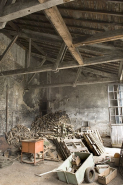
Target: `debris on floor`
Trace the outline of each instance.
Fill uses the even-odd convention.
[[[56,146],[57,146],[57,150],[58,152],[61,156],[63,160],[67,159],[71,154],[71,153],[76,152],[82,152],[89,153],[88,149],[87,148],[84,144],[81,139],[75,139],[77,138],[72,139],[68,139],[67,137],[67,139],[59,138],[54,138],[53,141]]]
[[[90,152],[97,156],[101,155],[105,150],[104,145],[103,147],[103,142],[99,133],[98,130],[82,130],[82,132],[77,131],[76,133],[73,128],[74,127],[70,124],[70,120],[68,116],[65,111],[58,111],[58,112],[47,114],[39,118],[34,122],[32,124],[30,129],[22,125],[17,125],[13,128],[7,133],[5,133],[5,136],[7,141],[9,145],[12,145],[21,150],[21,142],[22,140],[43,139],[45,144],[44,145],[44,159],[48,160],[52,160],[56,161],[65,160],[72,154],[70,153],[77,152],[88,153]],[[33,155],[29,156],[28,154],[26,159],[33,160]],[[40,152],[38,155],[37,153],[37,158],[41,158],[40,157],[42,154]]]
[[[99,174],[100,174],[108,168],[111,166],[108,165],[96,165],[96,169]]]
[[[0,168],[4,168],[3,167],[11,165],[13,162],[13,161],[8,158],[4,157],[5,156],[0,156]]]
[[[98,176],[98,182],[105,185],[107,184],[114,179],[117,175],[117,169],[113,168],[109,167],[111,168],[108,168],[99,175]]]

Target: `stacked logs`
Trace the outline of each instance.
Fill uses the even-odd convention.
[[[22,125],[16,125],[15,127],[11,129],[8,133],[5,133],[5,136],[7,141],[9,145],[12,145],[18,148],[21,146],[21,140],[28,139],[34,138],[33,137],[33,135],[30,131],[30,129]]]
[[[35,133],[39,134],[43,132],[52,132],[53,137],[54,136],[58,136],[63,137],[67,135],[72,134],[74,133],[72,125],[70,124],[70,120],[68,116],[65,111],[63,112],[59,111],[59,112],[52,113],[44,115],[43,117],[39,118],[34,122],[32,123],[31,127],[31,131]]]

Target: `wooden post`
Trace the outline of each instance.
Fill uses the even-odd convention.
[[[6,85],[6,132],[8,132],[8,85]]]

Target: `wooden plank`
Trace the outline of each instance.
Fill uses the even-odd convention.
[[[44,11],[48,19],[51,21],[55,28],[58,32],[59,34],[62,38],[66,45],[67,45],[68,49],[74,58],[80,65],[83,64],[83,60],[78,50],[76,49],[78,48],[75,48],[72,42],[72,37],[62,17],[61,16],[61,15],[58,10],[57,7],[52,7],[54,8],[50,8]]]
[[[15,3],[5,7],[2,13],[1,14],[0,18],[0,22],[7,22],[18,18],[23,17],[36,12],[56,6],[64,3],[74,1],[72,0],[65,0],[67,1],[61,0],[48,0],[42,3],[39,3],[38,0],[31,0],[30,2],[28,1],[24,2],[26,1],[15,2]]]
[[[18,36],[19,35],[15,36],[6,49],[0,58],[0,62],[2,62],[12,47],[16,41],[18,37]]]
[[[82,38],[83,39],[79,38],[78,37],[78,42],[74,43],[74,46],[77,47],[87,45],[99,43],[105,42],[112,41],[116,40],[121,39],[123,38],[123,30],[114,30],[112,31],[108,31],[100,33],[94,34],[96,35],[91,36],[86,39]]]

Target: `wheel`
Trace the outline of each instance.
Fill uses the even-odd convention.
[[[94,182],[95,178],[95,172],[94,168],[90,167],[86,169],[85,174],[85,180],[87,183],[91,183]]]

